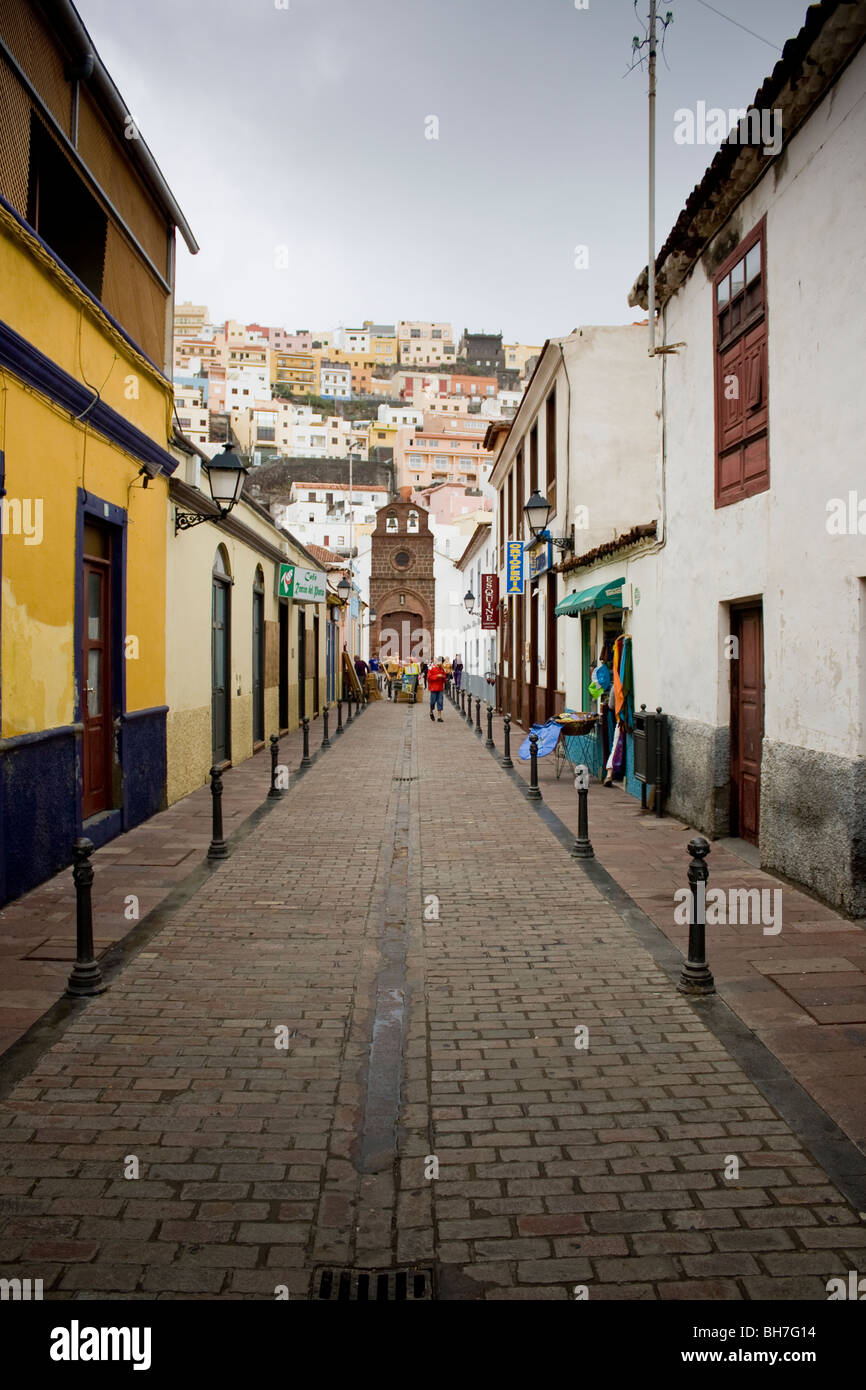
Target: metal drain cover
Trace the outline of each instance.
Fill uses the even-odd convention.
[[[433,1297],[432,1269],[414,1267],[386,1270],[319,1267],[314,1271],[312,1299],[316,1301],[430,1301]]]

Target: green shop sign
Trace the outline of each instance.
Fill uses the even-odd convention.
[[[301,602],[325,603],[326,598],[326,575],[322,572],[302,568],[290,563],[279,563],[277,596],[281,598],[289,598]]]

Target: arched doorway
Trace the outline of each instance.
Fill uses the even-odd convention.
[[[231,611],[230,596],[232,583],[228,556],[224,546],[220,545],[216,551],[212,574],[212,755],[214,766],[230,761],[231,752],[230,737],[230,702],[229,687],[231,667]]]

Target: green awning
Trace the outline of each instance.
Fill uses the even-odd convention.
[[[625,582],[623,578],[568,595],[556,605],[555,616],[578,616],[582,611],[595,610],[608,606],[622,609],[622,590]]]

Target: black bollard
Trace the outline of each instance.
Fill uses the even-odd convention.
[[[504,755],[502,761],[502,767],[507,769],[513,767],[513,763],[510,754],[510,732],[511,716],[508,712],[504,717]]]
[[[91,895],[94,871],[88,860],[94,849],[93,842],[86,838],[78,838],[73,847],[73,878],[76,894],[76,935],[77,939],[76,960],[68,979],[66,993],[76,997],[84,997],[100,994],[107,989],[98,962],[94,959]]]
[[[348,728],[352,721],[352,707],[351,692],[348,692],[346,699],[347,712],[346,717],[346,727]]]
[[[580,858],[594,858],[594,851],[588,833],[588,804],[589,770],[586,765],[581,765],[577,768],[574,781],[578,794],[578,832],[571,852],[573,857]]]
[[[476,698],[476,705],[475,728],[476,735],[480,737],[482,735],[481,720],[481,699],[478,695]]]
[[[680,992],[691,995],[707,995],[715,992],[714,979],[706,960],[706,885],[708,877],[708,867],[705,861],[711,847],[705,837],[697,836],[688,843],[687,852],[692,856],[688,871],[688,876],[691,893],[688,950],[688,958],[683,967],[677,988]]]
[[[304,717],[302,721],[303,733],[303,755],[300,763],[300,767],[306,767],[311,764],[311,760],[309,752],[309,724],[310,722],[308,717]]]
[[[487,707],[487,734],[485,744],[485,748],[495,748],[493,736],[493,708],[492,704],[488,702]]]
[[[321,747],[323,749],[329,748],[331,744],[329,737],[328,727],[329,721],[329,706],[325,704],[322,711],[323,725],[323,737]]]
[[[337,725],[335,733],[335,736],[342,734],[343,730],[342,705],[342,699],[337,699]]]
[[[271,768],[271,782],[268,794],[269,799],[280,799],[283,793],[277,785],[278,774],[277,773],[279,737],[274,733],[270,738]]]
[[[537,751],[538,737],[535,733],[530,733],[529,737],[530,747],[530,766],[531,770],[530,785],[527,791],[527,799],[543,799],[538,784]]]
[[[213,766],[210,770],[212,801],[212,839],[206,856],[209,861],[223,860],[229,856],[229,850],[223,835],[222,808],[222,773],[220,768]]]
[[[657,716],[656,725],[656,747],[655,788],[655,813],[657,817],[661,817],[663,813],[662,805],[663,795],[663,749],[662,745],[663,733],[662,711],[661,707],[656,707]]]

